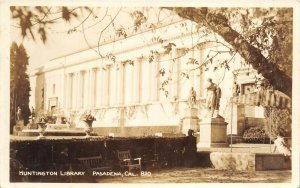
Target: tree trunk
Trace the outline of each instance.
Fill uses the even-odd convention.
[[[197,23],[201,23],[205,22],[206,26],[219,35],[235,49],[247,63],[251,64],[254,69],[270,82],[274,89],[278,90],[284,93],[290,97],[292,97],[292,78],[287,75],[281,70],[278,67],[274,62],[271,62],[261,54],[261,51],[257,48],[253,46],[242,37],[238,32],[234,30],[228,25],[226,17],[220,14],[215,14],[209,13],[208,8],[203,8],[181,7],[177,8],[167,7],[163,7],[176,12],[180,17],[193,21]]]

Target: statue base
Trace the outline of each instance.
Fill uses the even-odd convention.
[[[229,145],[227,142],[227,124],[224,119],[223,117],[219,116],[215,118],[203,118],[200,122],[200,136],[199,141],[197,145],[198,148],[220,147],[228,147]]]
[[[187,135],[189,129],[191,129],[195,131],[193,132],[198,132],[199,130],[198,126],[199,122],[198,113],[198,109],[196,108],[189,108],[185,109],[185,116],[182,120],[181,134],[182,133]]]
[[[36,138],[37,140],[46,139],[46,137],[42,135],[41,135]]]

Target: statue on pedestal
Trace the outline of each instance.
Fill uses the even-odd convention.
[[[188,106],[189,107],[185,109],[185,113],[184,116],[180,122],[181,131],[183,134],[187,134],[187,132],[190,128],[191,129],[198,131],[199,128],[198,124],[199,120],[198,113],[198,108],[195,108],[196,102],[196,92],[192,86],[189,93],[188,101],[187,99]]]
[[[31,115],[33,121],[35,118],[35,110],[32,106],[31,109]]]
[[[188,98],[189,107],[192,108],[193,108],[196,103],[196,92],[193,87],[192,87],[190,91],[189,100]]]
[[[22,120],[23,119],[22,116],[21,108],[18,106],[17,110],[17,114],[16,118],[18,118],[15,120]]]
[[[211,78],[208,78],[208,84],[206,88],[207,89],[206,104],[207,105],[205,105],[209,113],[210,117],[214,117],[215,110],[217,111],[216,116],[220,115],[218,114],[220,103],[221,93],[221,89],[214,83],[213,83]]]

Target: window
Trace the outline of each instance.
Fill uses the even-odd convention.
[[[256,83],[248,83],[240,85],[242,86],[241,89],[241,94],[244,95],[242,94],[246,94],[250,93],[255,92],[256,89],[255,84]]]

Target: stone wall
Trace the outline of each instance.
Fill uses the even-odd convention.
[[[214,152],[210,153],[210,159],[212,164],[215,169],[224,170],[228,170],[249,171],[272,170],[290,170],[291,168],[291,162],[290,158],[285,157],[281,154],[267,153],[262,154],[254,153],[238,153],[218,152]]]
[[[122,131],[123,131],[123,135],[122,135],[121,128],[119,127],[97,127],[93,128],[94,132],[95,133],[100,136],[108,136],[110,132],[111,133],[114,133],[114,136],[150,136],[156,135],[154,134],[159,132],[169,134],[178,134],[180,130],[179,131],[179,126],[141,126],[139,127],[124,127]]]

